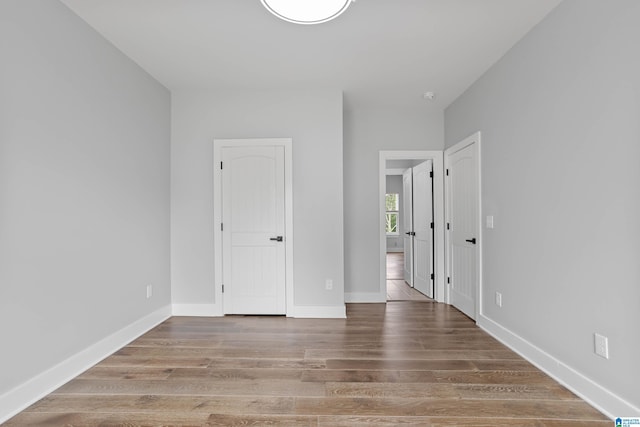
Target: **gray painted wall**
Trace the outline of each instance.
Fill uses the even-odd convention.
[[[640,323],[640,62],[637,45],[640,40],[640,3],[636,0],[566,0],[445,111],[446,143],[448,147],[479,129],[482,133],[483,215],[495,215],[495,229],[484,231],[484,315],[631,403],[640,407],[637,381],[640,377],[640,336],[638,330]],[[610,357],[609,361],[594,354],[594,331],[609,337]],[[503,308],[499,308],[493,303],[495,290],[503,294]]]
[[[169,262],[169,211],[170,93],[56,0],[4,0],[0,2],[0,182],[0,333],[2,344],[0,355],[0,395],[161,307],[170,305]],[[154,284],[154,298],[146,300],[146,284]]]
[[[213,138],[258,138],[289,137],[293,139],[293,178],[294,264],[294,304],[302,306],[338,306],[344,304],[343,223],[343,179],[342,92],[335,90],[319,91],[269,92],[240,92],[177,91],[172,94],[172,176],[171,180],[172,202],[172,280],[173,302],[177,304],[214,304],[213,203]],[[325,290],[325,279],[334,279],[333,291]]]
[[[345,234],[345,293],[378,293],[380,284],[379,273],[380,240],[379,229],[379,151],[384,150],[442,150],[444,141],[443,113],[419,109],[407,110],[388,108],[370,108],[366,106],[355,106],[345,111],[344,150]]]

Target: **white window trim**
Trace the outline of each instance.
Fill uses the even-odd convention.
[[[399,215],[399,201],[400,197],[399,193],[385,193],[385,200],[388,195],[395,195],[396,197],[397,205],[397,209],[395,210],[387,210],[385,213],[385,230],[386,236],[395,237],[395,236],[399,236],[398,222],[400,218]],[[386,216],[390,214],[395,214],[397,218],[396,219],[396,231],[394,232],[387,232],[386,229]]]
[[[388,232],[385,230],[386,235],[389,236],[400,236],[399,231],[392,232]],[[385,217],[386,219],[386,215],[390,214],[394,214],[398,216],[399,218],[399,211],[386,211]],[[399,220],[396,220],[396,230],[398,229],[397,222]]]

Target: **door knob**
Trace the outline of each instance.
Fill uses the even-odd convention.
[[[415,236],[415,232],[406,232],[405,234],[407,235],[414,236]]]
[[[272,241],[282,242],[283,240],[283,236],[276,236],[278,237],[273,237],[269,239]]]
[[[471,238],[473,239],[468,239],[465,241],[473,244],[476,244],[476,238]]]

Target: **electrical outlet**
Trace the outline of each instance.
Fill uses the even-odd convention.
[[[595,332],[594,337],[594,341],[595,353],[600,356],[606,359],[609,359],[608,338]]]
[[[146,286],[146,298],[148,299],[152,297],[153,291],[153,286],[154,285],[150,284]]]
[[[502,307],[502,295],[500,292],[496,292],[495,295],[495,303],[498,307]]]
[[[325,285],[325,289],[328,290],[332,290],[333,288],[333,281],[330,279],[326,279]]]

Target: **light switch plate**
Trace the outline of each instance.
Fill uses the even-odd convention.
[[[486,217],[486,228],[489,229],[493,229],[494,227],[494,216],[490,215]]]

